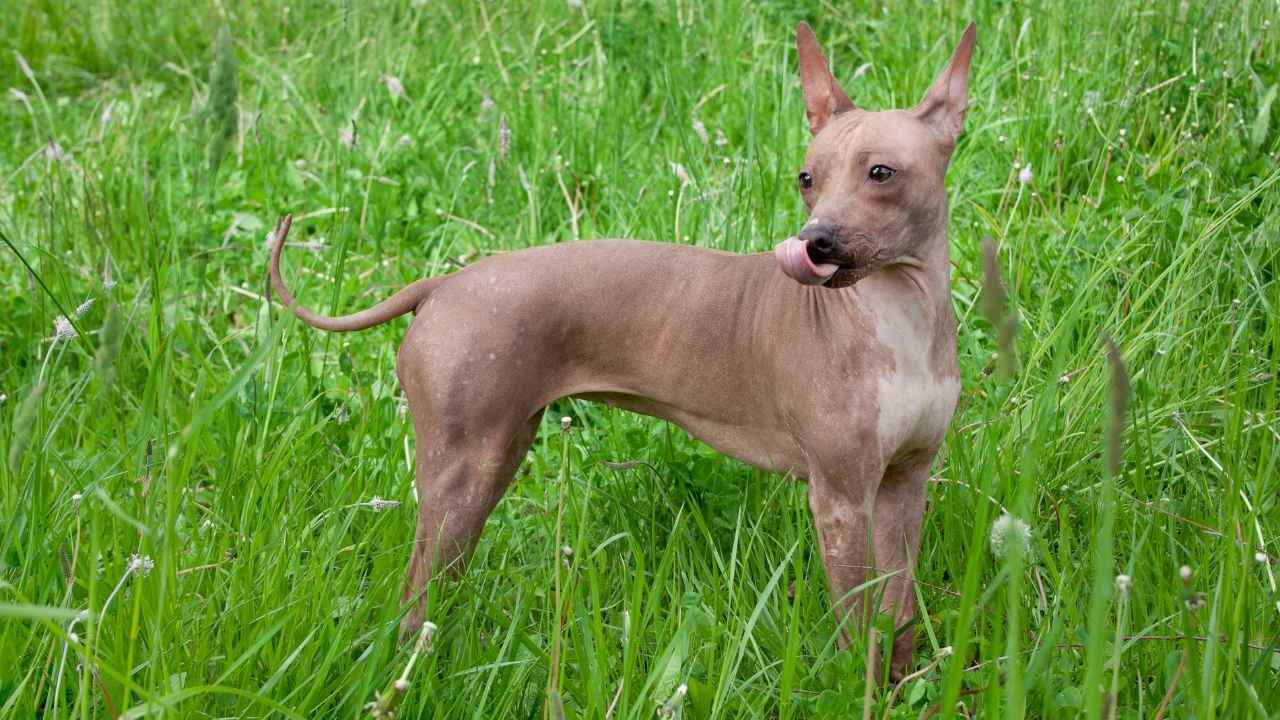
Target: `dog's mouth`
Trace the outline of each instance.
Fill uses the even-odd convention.
[[[845,287],[854,283],[866,276],[867,270],[842,263],[814,262],[810,256],[805,241],[792,237],[775,246],[775,257],[783,273],[794,280],[806,285],[821,285],[832,288]]]
[[[839,266],[839,269],[826,280],[822,285],[828,288],[836,289],[850,286],[871,274],[871,269],[867,267]]]

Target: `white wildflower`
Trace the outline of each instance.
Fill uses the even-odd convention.
[[[716,129],[715,146],[721,147],[728,144],[727,139],[722,129]],[[725,158],[727,164],[728,158]]]
[[[414,652],[419,654],[429,652],[432,646],[433,641],[433,637],[438,628],[436,624],[429,621],[424,623],[416,643]]]
[[[670,718],[675,717],[681,706],[684,698],[687,693],[687,685],[683,683],[677,687],[669,700],[659,708],[658,713],[659,717]]]
[[[1029,163],[1018,172],[1018,182],[1023,185],[1028,185],[1032,182],[1034,178],[1032,170],[1032,165]]]
[[[410,135],[406,134],[402,134],[396,141],[396,145],[399,147],[406,147],[412,145],[412,139]]]
[[[344,128],[339,129],[339,141],[345,146],[349,148],[355,147],[356,143],[356,137],[354,129]]]
[[[401,99],[408,99],[404,86],[397,77],[387,74],[382,74],[380,78],[385,85],[392,96]]]
[[[990,533],[990,542],[993,554],[999,557],[1003,557],[1007,551],[1015,545],[1025,552],[1029,545],[1031,537],[1030,527],[1022,520],[1005,513],[1000,516],[992,525]]]
[[[154,561],[150,556],[137,554],[132,554],[129,561],[128,571],[143,577],[147,576],[154,568]]]
[[[1255,553],[1255,561],[1261,564],[1269,564],[1270,561],[1268,556],[1265,552],[1259,551]]]
[[[563,416],[561,419],[561,431],[568,431],[571,426],[573,421],[571,417],[567,416]]]
[[[55,320],[55,334],[53,340],[56,342],[65,339],[70,339],[76,337],[78,333],[75,328],[65,315],[59,315]]]
[[[483,97],[479,108],[480,115],[486,114],[494,109],[496,105],[491,96],[486,93]]]
[[[1116,589],[1123,595],[1127,595],[1132,586],[1132,579],[1129,575],[1121,574],[1116,576],[1115,581]]]
[[[409,683],[406,679],[400,678],[395,681],[393,686],[395,691],[400,694],[406,694],[409,688]]]
[[[1179,571],[1179,575],[1181,579],[1184,583],[1188,583],[1191,581],[1193,573],[1191,568],[1186,565],[1182,565]]]
[[[75,318],[79,319],[85,315],[92,306],[94,302],[94,298],[91,297],[82,303],[75,309],[74,314]]]

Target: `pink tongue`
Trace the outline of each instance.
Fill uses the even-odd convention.
[[[778,244],[775,248],[775,256],[781,269],[786,275],[803,284],[814,285],[821,284],[831,277],[838,269],[837,265],[828,263],[816,264],[809,258],[805,244],[802,240],[792,237]]]

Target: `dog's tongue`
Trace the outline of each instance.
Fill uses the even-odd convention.
[[[781,269],[786,275],[803,284],[814,285],[822,284],[838,270],[838,265],[828,263],[816,264],[809,258],[805,243],[798,238],[792,237],[775,246],[775,256]]]

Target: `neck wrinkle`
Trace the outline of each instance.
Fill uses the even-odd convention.
[[[937,316],[944,303],[951,303],[949,241],[947,234],[943,229],[927,246],[921,254],[908,256],[886,269],[890,272],[894,272],[909,282],[926,300],[925,306]]]

